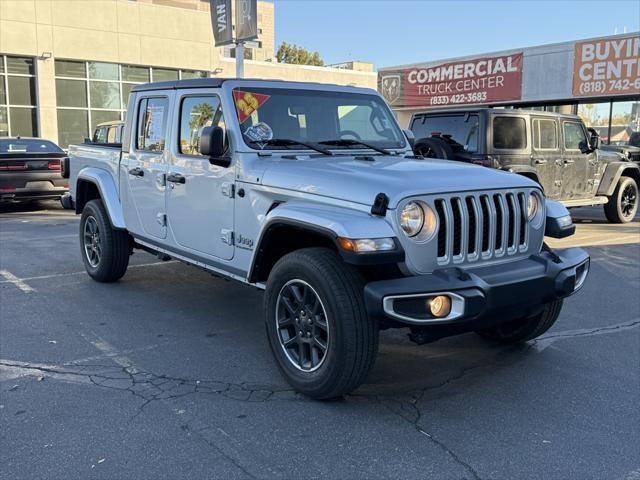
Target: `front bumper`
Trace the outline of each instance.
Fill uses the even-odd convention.
[[[535,314],[549,302],[570,296],[582,286],[588,273],[590,256],[581,248],[571,248],[554,252],[546,251],[514,262],[465,269],[453,268],[438,270],[429,275],[416,276],[371,282],[365,286],[365,303],[370,317],[378,319],[412,325],[435,326],[461,331],[468,331]],[[412,315],[404,309],[393,307],[397,302],[412,298],[425,300],[432,294],[448,295],[452,300],[451,314],[444,318],[427,318],[423,315]]]

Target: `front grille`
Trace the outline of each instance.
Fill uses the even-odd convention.
[[[529,224],[526,219],[526,202],[528,193],[508,191],[506,192],[479,193],[460,195],[455,195],[434,199],[435,210],[439,223],[437,239],[438,264],[442,265],[514,255],[527,249],[529,233]]]
[[[640,153],[629,153],[629,159],[632,161],[636,162],[640,162]]]

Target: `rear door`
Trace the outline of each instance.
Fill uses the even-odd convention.
[[[552,199],[556,199],[560,198],[562,191],[562,184],[563,162],[559,139],[559,127],[556,118],[536,117],[532,117],[533,145],[531,158],[533,167],[537,169],[539,179],[547,197]]]
[[[581,151],[580,147],[583,142],[587,145],[587,136],[583,124],[579,121],[575,120],[563,120],[563,127],[564,146],[563,155],[562,190],[561,196],[562,200],[576,200],[592,197],[592,187],[587,180],[589,180],[590,162],[596,161],[596,154],[593,152],[586,154]]]
[[[170,95],[162,95],[150,91],[148,95],[141,95],[137,97],[136,113],[132,120],[135,124],[132,134],[132,147],[128,153],[123,155],[123,163],[127,164],[122,174],[126,175],[125,181],[128,197],[134,208],[125,208],[125,220],[132,232],[148,237],[166,238],[165,186],[168,161],[165,146],[167,135],[167,127],[170,123]]]
[[[211,164],[208,157],[201,155],[199,149],[199,142],[203,127],[218,126],[225,129],[225,121],[220,96],[213,94],[204,94],[199,90],[191,91],[185,90],[180,92],[177,102],[178,121],[174,121],[170,168],[171,178],[177,177],[180,182],[168,182],[167,204],[168,222],[177,245],[192,252],[227,260],[231,259],[234,253],[233,240],[234,206],[234,163],[226,167]]]

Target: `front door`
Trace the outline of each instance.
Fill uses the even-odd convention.
[[[135,135],[129,152],[123,155],[123,164],[126,165],[122,173],[126,178],[125,184],[127,189],[126,193],[129,197],[134,208],[125,210],[125,220],[133,233],[148,237],[166,238],[165,195],[165,176],[168,165],[168,157],[165,151],[165,142],[169,111],[169,99],[165,96],[138,97]]]
[[[546,197],[552,199],[559,199],[562,191],[562,184],[563,162],[559,143],[558,124],[554,118],[534,117],[532,120],[533,144],[532,155],[531,154],[532,165],[536,170],[541,184],[545,192]]]
[[[587,153],[582,153],[581,146],[588,146],[587,135],[582,123],[577,121],[563,121],[564,150],[563,153],[563,169],[562,178],[563,182],[562,193],[562,200],[577,200],[592,197],[592,185],[588,183],[590,178],[589,174],[592,164],[595,160],[595,152]]]
[[[199,149],[200,135],[204,127],[217,126],[224,128],[225,124],[220,98],[216,95],[206,95],[185,91],[178,100],[180,117],[174,133],[177,138],[172,149],[171,164],[169,170],[170,178],[178,178],[180,182],[168,182],[167,207],[169,227],[178,246],[195,254],[202,254],[226,260],[233,258],[234,182],[235,176],[234,165],[223,167],[211,164],[208,157],[201,155]]]

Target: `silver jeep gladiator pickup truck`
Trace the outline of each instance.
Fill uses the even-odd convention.
[[[164,258],[175,258],[213,273],[264,289],[264,314],[268,339],[278,365],[289,383],[298,391],[314,398],[331,398],[350,392],[364,381],[376,358],[379,329],[409,326],[411,339],[419,343],[472,331],[498,342],[523,342],[543,334],[559,316],[563,300],[582,287],[589,269],[589,256],[580,248],[552,251],[543,243],[544,236],[564,237],[576,230],[566,208],[545,198],[538,184],[522,176],[455,162],[432,160],[413,155],[408,135],[399,128],[389,108],[374,90],[282,81],[199,79],[135,86],[131,92],[121,145],[72,145],[63,173],[70,178],[70,195],[66,200],[81,216],[79,234],[81,254],[89,276],[100,282],[113,282],[125,275],[130,255],[138,248]]]

